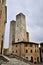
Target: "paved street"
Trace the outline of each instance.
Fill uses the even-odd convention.
[[[10,61],[6,63],[2,63],[1,65],[31,65],[29,63],[25,63],[24,61],[19,60],[15,58],[10,58]]]
[[[43,65],[43,63],[41,64],[30,64],[33,65]]]

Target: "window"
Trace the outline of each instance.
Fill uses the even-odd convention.
[[[30,44],[30,47],[32,47],[32,44]]]
[[[13,51],[12,51],[13,53],[15,52]]]
[[[18,40],[19,42],[19,39]]]
[[[29,45],[25,44],[26,47]]]
[[[31,52],[32,54],[32,49]]]
[[[16,52],[17,54],[17,49]]]
[[[36,48],[35,51],[36,53]]]
[[[17,26],[18,28],[18,23]]]
[[[31,62],[33,62],[33,57],[31,57]]]
[[[16,46],[17,48],[17,45]]]
[[[7,23],[5,20],[4,25]]]
[[[33,59],[36,60],[36,58]]]
[[[39,62],[39,57],[37,57],[37,61]]]
[[[2,35],[2,38],[4,38],[4,35]]]
[[[26,50],[26,53],[28,53],[28,50]]]
[[[25,58],[28,59],[28,57]]]

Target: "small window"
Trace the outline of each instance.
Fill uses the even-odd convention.
[[[37,61],[39,62],[39,57],[37,57]]]
[[[15,52],[13,51],[12,51],[13,53]]]
[[[31,62],[33,62],[33,57],[31,55]]]
[[[16,46],[17,48],[17,45]]]
[[[28,53],[28,50],[26,50],[26,53]]]
[[[32,47],[32,44],[30,44],[30,47]]]
[[[18,40],[19,42],[19,39]]]
[[[18,25],[17,26],[18,28]]]
[[[36,53],[36,48],[35,51]]]
[[[32,49],[31,52],[32,54]]]
[[[25,58],[28,59],[28,57]]]
[[[17,49],[16,52],[17,54]]]
[[[29,45],[25,44],[26,47]]]
[[[6,22],[6,20],[4,23],[5,26]]]
[[[4,37],[2,34],[2,39]]]
[[[36,60],[36,58],[33,59]]]

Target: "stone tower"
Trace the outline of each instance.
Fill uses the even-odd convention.
[[[3,43],[4,33],[5,28],[5,24],[7,20],[7,9],[6,4],[6,0],[0,0],[0,54],[2,54]]]
[[[20,14],[16,15],[16,25],[15,29],[16,27],[15,34],[15,42],[26,41],[26,24],[25,15],[22,13],[18,13]]]
[[[4,53],[3,54],[7,55],[12,54],[12,43],[15,43],[15,29],[16,21],[12,20],[11,22],[10,20],[10,27],[9,38],[9,47],[6,49],[4,49]]]
[[[12,20],[10,24],[11,32],[9,33],[12,33],[12,43],[15,43],[15,31],[16,21]]]
[[[12,43],[15,43],[15,27],[16,21],[12,20],[10,23],[10,29],[9,40],[9,47],[7,51],[9,52],[7,52],[8,54],[7,55],[12,53]]]

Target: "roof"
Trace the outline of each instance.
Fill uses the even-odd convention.
[[[43,45],[43,41],[42,43],[39,44],[42,45]]]
[[[40,45],[38,43],[30,42],[24,41],[20,41],[22,42],[11,43],[14,44],[22,44],[20,43],[27,44],[31,44]]]
[[[17,22],[15,20],[11,20],[11,24],[13,22]]]
[[[21,15],[26,16],[22,13],[20,13],[15,16]]]

